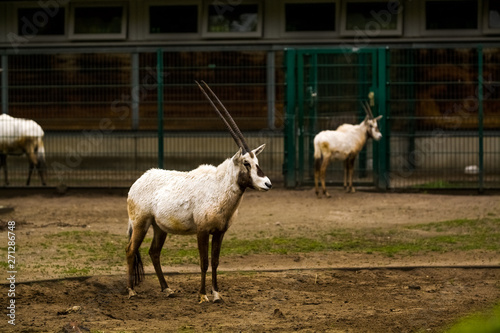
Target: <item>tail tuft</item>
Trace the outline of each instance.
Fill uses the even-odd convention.
[[[137,251],[135,255],[133,269],[134,267],[134,285],[139,285],[144,279],[145,274],[141,257],[139,251]]]
[[[314,165],[315,171],[319,172],[321,166],[323,161],[323,156],[320,152],[320,156],[319,157],[315,156],[314,161]]]
[[[132,265],[134,277],[133,275],[133,285],[135,286],[139,284],[144,280],[144,276],[145,276],[143,265],[140,253],[139,254],[139,249],[137,249],[134,255],[133,265]],[[127,232],[129,240],[129,243],[127,247],[127,254],[130,250],[133,228],[132,223],[129,219],[129,223]]]

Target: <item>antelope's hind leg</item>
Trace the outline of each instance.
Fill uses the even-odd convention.
[[[322,162],[322,158],[315,158],[314,161],[314,173],[315,191],[316,195],[318,198],[322,198],[321,197],[319,193],[319,188],[318,186],[320,174],[320,170]]]
[[[7,186],[9,185],[8,179],[7,162],[6,164],[7,155],[5,154],[0,154],[0,170],[3,166],[4,170],[4,185]]]
[[[133,223],[131,229],[129,229],[129,242],[126,248],[126,256],[128,268],[128,274],[127,287],[129,294],[129,298],[137,295],[133,287],[137,285],[143,280],[144,275],[144,271],[142,262],[141,257],[139,252],[139,248],[146,235],[149,228],[149,225],[145,220],[144,223]]]
[[[329,158],[324,157],[323,161],[320,168],[320,177],[323,194],[328,198],[332,197],[331,196],[327,190],[326,187],[326,179],[325,181],[326,176],[326,172],[329,162]]]
[[[160,260],[161,250],[165,242],[166,237],[167,233],[160,229],[156,223],[157,222],[153,222],[153,226],[154,234],[152,242],[149,250],[149,254],[151,259],[157,276],[161,287],[161,292],[165,291],[166,296],[168,297],[174,294],[173,290],[169,288],[162,271]]]

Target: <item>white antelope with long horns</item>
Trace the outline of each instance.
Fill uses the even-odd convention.
[[[213,302],[222,302],[217,283],[217,272],[222,241],[225,233],[233,221],[245,190],[249,188],[267,192],[272,186],[271,182],[260,169],[257,155],[263,151],[265,144],[251,151],[242,134],[227,110],[207,84],[202,82],[212,97],[208,95],[204,88],[197,82],[199,87],[224,122],[239,148],[238,152],[231,158],[227,159],[216,167],[211,165],[203,165],[189,172],[170,171],[157,169],[151,169],[144,174],[132,185],[128,194],[127,204],[129,219],[128,231],[129,241],[126,251],[128,270],[128,285],[129,298],[136,295],[134,288],[142,279],[144,273],[139,252],[139,248],[150,226],[153,226],[154,234],[149,253],[162,290],[166,292],[167,296],[172,294],[173,290],[169,288],[161,269],[160,260],[160,253],[168,233],[184,235],[196,234],[200,259],[201,275],[201,286],[199,291],[200,303],[208,300],[206,293],[206,274],[209,265],[208,256],[209,239],[212,234],[211,257]],[[212,98],[222,107],[224,115],[218,110]]]
[[[331,195],[326,191],[325,180],[326,170],[330,162],[334,160],[339,160],[344,161],[344,187],[347,192],[355,192],[352,182],[355,159],[365,144],[368,138],[370,137],[377,141],[381,139],[382,135],[378,128],[377,120],[381,119],[382,115],[374,118],[369,104],[366,102],[362,105],[366,113],[366,118],[358,125],[346,124],[341,125],[335,130],[329,130],[323,131],[317,134],[314,139],[314,169],[315,190],[317,197],[321,197],[318,186],[318,180],[321,180],[321,184],[323,193],[327,198]]]

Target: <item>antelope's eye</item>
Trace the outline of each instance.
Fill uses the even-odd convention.
[[[248,161],[244,161],[243,164],[245,167],[250,168],[251,165],[250,164]]]

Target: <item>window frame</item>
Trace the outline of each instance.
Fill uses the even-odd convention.
[[[420,2],[420,15],[421,19],[420,34],[421,36],[430,37],[434,36],[437,37],[451,37],[455,36],[459,37],[468,36],[481,36],[482,34],[481,28],[483,24],[482,21],[483,14],[482,13],[482,0],[476,0],[478,5],[477,18],[478,25],[476,29],[440,29],[430,30],[426,29],[426,6],[427,2],[440,1],[452,2],[456,0],[424,0]]]
[[[314,3],[333,3],[335,6],[335,31],[286,31],[286,4],[307,4],[309,1],[301,0],[282,0],[280,4],[280,10],[282,21],[280,24],[280,33],[281,37],[298,38],[306,38],[304,37],[313,38],[330,38],[339,36],[340,5],[340,0],[314,0]]]
[[[101,2],[97,3],[89,2],[71,2],[69,10],[70,13],[69,18],[69,22],[68,35],[70,40],[126,40],[128,33],[128,2]],[[76,22],[75,15],[75,8],[90,8],[92,7],[96,8],[103,7],[122,7],[122,12],[121,33],[108,33],[104,34],[94,33],[96,34],[90,33],[83,34],[75,33],[75,26]]]
[[[165,1],[156,0],[152,1],[148,1],[144,2],[145,6],[144,10],[145,12],[144,16],[147,23],[144,34],[146,40],[188,40],[199,39],[201,34],[200,33],[201,29],[202,1],[200,0],[171,1],[167,3]],[[150,7],[153,6],[183,6],[190,6],[197,5],[197,32],[185,33],[151,33],[150,30],[151,19],[149,13]]]
[[[69,31],[68,27],[69,17],[69,7],[66,5],[60,5],[59,8],[64,8],[64,34],[60,35],[41,35],[37,34],[33,35],[25,35],[19,34],[18,27],[18,13],[19,9],[23,9],[29,8],[34,9],[39,8],[41,11],[46,12],[36,3],[31,3],[28,2],[24,3],[16,3],[11,7],[12,13],[11,15],[12,19],[10,25],[8,18],[4,24],[11,27],[11,31],[15,31],[17,35],[22,37],[27,38],[31,41],[50,42],[55,42],[66,41],[68,37]]]
[[[209,6],[219,3],[224,4],[226,1],[203,0],[201,34],[203,38],[219,39],[224,39],[235,38],[239,39],[252,38],[262,38],[263,34],[263,21],[264,19],[263,14],[264,12],[263,7],[264,5],[262,0],[240,0],[238,4],[234,5],[235,7],[239,5],[258,5],[257,13],[258,17],[257,27],[256,31],[248,32],[208,32],[209,14]],[[230,5],[231,2],[227,2]]]
[[[360,31],[366,36],[370,38],[384,37],[391,36],[403,36],[404,7],[402,4],[402,0],[399,0],[400,6],[398,14],[397,12],[398,19],[397,24],[397,28],[392,30],[385,30],[379,29],[377,34],[375,36],[371,31],[367,31],[365,28],[366,26],[359,30],[346,30],[347,18],[347,4],[352,3],[370,2],[377,3],[383,3],[388,4],[388,1],[374,0],[346,0],[342,2],[341,14],[340,31],[341,36],[348,37],[355,37],[360,35]]]
[[[484,4],[483,9],[484,7],[484,11],[482,14],[483,18],[482,19],[482,28],[483,32],[485,35],[489,35],[500,34],[500,27],[498,28],[490,28],[489,25],[490,21],[489,20],[489,4],[494,0],[484,0]]]

